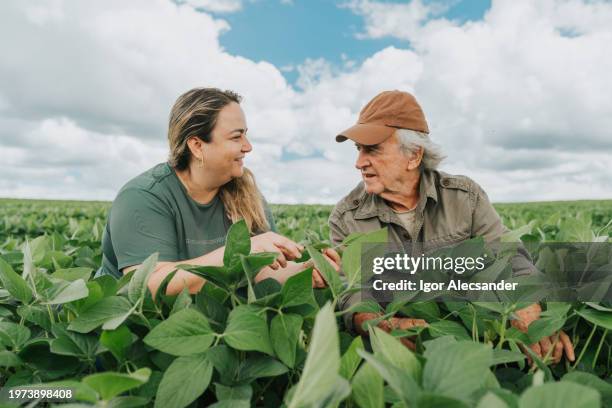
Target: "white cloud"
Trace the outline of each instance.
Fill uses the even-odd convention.
[[[227,13],[236,12],[242,9],[242,0],[182,0],[178,3],[186,3],[198,9],[201,9],[207,11],[221,13]]]
[[[357,34],[357,38],[380,38],[388,36],[392,36],[400,38],[408,38],[421,28],[421,25],[429,18],[440,14],[446,11],[451,4],[445,4],[433,2],[425,4],[420,0],[413,0],[406,3],[399,3],[379,2],[367,0],[352,0],[340,6],[351,9],[355,13],[364,17],[366,32]]]
[[[0,144],[0,196],[111,199],[127,180],[166,158],[166,121],[171,105],[180,93],[195,86],[218,86],[242,93],[254,151],[246,158],[269,202],[335,202],[353,188],[359,176],[354,168],[355,150],[349,143],[335,144],[334,135],[353,124],[361,107],[383,89],[401,89],[415,93],[427,114],[433,138],[443,146],[449,158],[441,168],[471,176],[484,186],[493,200],[514,201],[608,197],[612,194],[612,172],[606,164],[612,152],[609,130],[612,126],[612,55],[606,51],[612,35],[607,23],[612,19],[611,3],[570,1],[538,1],[494,2],[483,21],[459,23],[437,17],[441,7],[415,1],[397,6],[369,1],[353,1],[346,6],[365,17],[365,36],[395,36],[410,41],[411,49],[383,48],[359,64],[347,59],[339,68],[317,58],[291,69],[300,73],[299,90],[289,86],[276,66],[229,54],[219,45],[219,35],[231,28],[228,23],[201,10],[230,12],[240,1],[199,2],[199,12],[190,4],[143,0],[130,2],[13,2],[0,4]]]

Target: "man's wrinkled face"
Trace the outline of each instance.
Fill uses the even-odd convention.
[[[356,146],[359,153],[355,165],[358,170],[360,170],[365,186],[367,192],[379,195],[386,192],[400,191],[403,183],[409,171],[407,164],[408,159],[400,147],[397,137],[394,135],[383,142],[376,145],[363,145],[356,143]]]

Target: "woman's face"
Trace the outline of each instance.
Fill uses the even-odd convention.
[[[234,178],[242,176],[243,172],[243,160],[246,154],[252,150],[252,146],[246,137],[247,129],[246,121],[244,113],[239,104],[232,102],[221,110],[218,116],[216,125],[212,133],[210,143],[203,143],[204,163],[203,170],[216,175],[223,182],[227,182]]]

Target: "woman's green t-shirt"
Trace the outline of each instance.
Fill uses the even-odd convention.
[[[100,274],[109,274],[118,278],[122,276],[121,270],[126,267],[140,264],[154,252],[158,252],[160,261],[177,261],[195,258],[219,248],[225,244],[225,237],[231,223],[226,215],[224,206],[218,195],[208,204],[199,204],[190,197],[173,169],[166,163],[161,163],[130,181],[121,189],[112,205],[102,239],[103,260]],[[266,204],[265,212],[272,231],[276,231],[270,210]]]

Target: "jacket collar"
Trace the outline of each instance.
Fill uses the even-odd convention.
[[[396,219],[396,215],[390,206],[378,195],[366,193],[360,203],[355,214],[355,219],[365,219],[375,217],[379,218],[383,222],[387,223]],[[436,203],[438,202],[438,193],[436,187],[436,175],[434,171],[425,170],[421,175],[419,183],[419,202],[417,205],[417,212],[422,214],[427,203],[427,199],[430,198]]]

